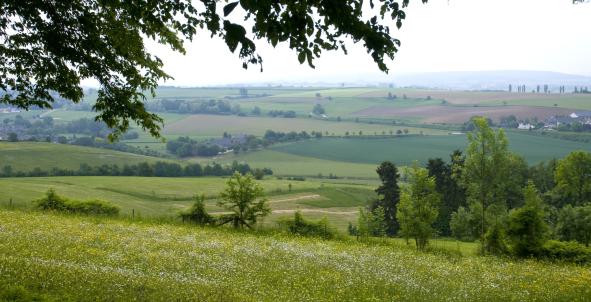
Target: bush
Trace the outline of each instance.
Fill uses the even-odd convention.
[[[39,209],[44,210],[67,211],[66,199],[58,195],[57,194],[54,189],[50,188],[46,193],[46,197],[33,201]]]
[[[454,237],[458,240],[465,241],[473,241],[474,239],[473,233],[474,225],[473,219],[471,213],[463,207],[459,207],[456,212],[452,213],[450,221],[450,228]]]
[[[333,228],[328,225],[328,221],[326,217],[317,222],[307,221],[302,215],[300,211],[294,212],[294,219],[283,219],[278,222],[279,226],[285,229],[290,233],[299,235],[304,236],[319,237],[325,239],[332,239],[336,237],[336,232]]]
[[[206,212],[204,203],[205,199],[204,194],[199,196],[195,196],[195,202],[190,209],[185,212],[181,212],[180,216],[184,222],[186,221],[194,223],[201,225],[213,224],[216,220]]]
[[[119,214],[120,208],[106,201],[99,200],[79,201],[69,200],[66,205],[68,206],[70,212],[74,213],[90,215],[98,215],[115,216]]]
[[[565,242],[557,241],[553,240],[549,240],[544,245],[541,251],[541,257],[546,259],[555,260],[578,263],[581,264],[587,263],[591,263],[591,248],[585,246],[579,243],[573,241]]]
[[[500,223],[494,223],[484,235],[484,248],[483,246],[485,252],[494,255],[501,255],[508,254],[509,250],[506,241],[506,235],[505,230]]]
[[[7,285],[5,288],[0,287],[0,301],[26,302],[35,301],[54,301],[41,294],[31,292],[21,285]]]
[[[45,197],[37,200],[33,201],[39,209],[44,210],[64,212],[81,214],[92,215],[101,215],[114,216],[119,214],[119,207],[113,205],[108,202],[99,200],[82,201],[70,200],[60,196],[54,191],[56,190],[50,188],[47,192]]]
[[[547,238],[548,227],[544,220],[544,213],[542,201],[534,185],[530,182],[524,190],[525,205],[512,211],[509,218],[508,234],[512,245],[512,252],[517,256],[522,257],[537,256],[539,253]]]
[[[580,207],[572,207],[570,204],[560,210],[558,218],[556,231],[560,240],[567,241],[576,241],[587,246],[591,243],[591,205],[588,205]]]

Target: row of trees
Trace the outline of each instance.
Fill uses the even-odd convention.
[[[169,140],[166,147],[169,152],[179,157],[204,156],[214,156],[229,150],[236,152],[245,152],[249,150],[266,147],[276,143],[285,142],[289,142],[322,137],[322,132],[313,131],[309,133],[305,131],[297,132],[293,131],[289,132],[284,132],[267,130],[262,138],[257,137],[250,135],[243,136],[238,138],[224,132],[223,140],[212,140],[203,142],[199,142],[188,137],[180,137],[175,140]]]
[[[151,111],[187,114],[211,114],[230,115],[232,114],[237,115],[242,113],[239,103],[232,105],[229,101],[223,100],[217,100],[213,99],[205,101],[197,101],[191,100],[191,101],[179,99],[164,99],[146,103],[146,108]]]
[[[198,163],[193,163],[182,166],[178,163],[159,161],[154,163],[142,162],[142,163],[120,166],[116,164],[110,165],[91,166],[87,164],[81,164],[78,170],[74,170],[54,167],[48,170],[44,170],[40,168],[35,168],[31,171],[15,171],[11,165],[4,165],[0,171],[0,177],[33,177],[56,176],[131,176],[154,177],[173,177],[220,176],[226,176],[235,173],[245,174],[252,173],[257,179],[261,179],[266,175],[272,175],[273,171],[267,168],[259,169],[252,169],[248,164],[235,161],[230,165],[223,165],[216,163],[201,165]]]
[[[542,92],[546,94],[551,92],[550,87],[549,85],[545,84],[543,85],[537,85],[535,89],[536,90],[532,90],[532,93],[540,93]],[[517,92],[521,93],[525,93],[528,92],[527,89],[525,85],[518,85],[517,88]],[[559,93],[566,93],[566,87],[564,86],[559,86],[558,89]],[[574,93],[582,93],[583,89],[581,86],[580,90],[576,85],[574,88]],[[508,91],[511,92],[513,91],[513,86],[511,83],[508,87]]]
[[[34,137],[39,138],[52,137],[56,137],[64,133],[84,135],[88,136],[106,138],[112,131],[104,122],[100,122],[87,118],[83,118],[65,123],[55,124],[53,118],[49,116],[26,119],[17,114],[13,119],[7,118],[3,119],[0,129],[7,129],[23,137]],[[122,138],[127,139],[132,139],[128,136],[138,136],[138,132],[131,132]]]
[[[287,111],[281,110],[269,110],[267,114],[271,117],[276,117],[291,118],[295,118],[296,116],[296,112],[292,110],[285,110]]]
[[[589,245],[588,233],[591,229],[591,180],[588,176],[591,172],[591,153],[576,151],[559,161],[553,161],[529,167],[522,158],[508,151],[508,142],[502,129],[496,131],[490,127],[485,118],[474,118],[473,123],[475,128],[468,136],[469,142],[465,157],[460,151],[454,151],[448,164],[441,159],[430,159],[425,169],[415,164],[406,175],[409,184],[401,190],[398,183],[400,177],[397,168],[390,162],[383,163],[376,169],[383,184],[376,189],[379,196],[360,216],[357,230],[369,229],[365,234],[413,237],[418,248],[423,249],[427,246],[428,238],[436,234],[470,240],[478,238],[481,243],[483,253],[513,253],[520,256],[538,256],[548,251],[547,243],[549,239],[574,240]],[[383,216],[383,225],[379,222]]]
[[[179,137],[175,140],[169,140],[166,145],[167,151],[179,157],[204,156],[213,156],[217,155],[225,150],[225,148],[214,144],[204,143],[200,143],[187,137]]]

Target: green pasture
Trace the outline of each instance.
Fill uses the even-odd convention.
[[[85,163],[91,166],[96,166],[104,164],[116,164],[120,166],[127,164],[135,164],[141,162],[154,162],[163,159],[135,154],[103,149],[78,146],[49,143],[35,142],[0,142],[0,168],[5,165],[11,165],[14,171],[29,171],[38,167],[47,171],[54,167],[60,168],[77,170],[80,166],[80,164]]]
[[[216,206],[217,196],[224,188],[226,179],[221,177],[173,178],[141,177],[40,177],[38,178],[0,178],[0,204],[31,208],[33,205],[31,201],[42,197],[49,188],[54,188],[59,195],[78,200],[98,199],[110,201],[120,207],[123,214],[127,215],[154,216],[176,217],[178,213],[192,204],[196,195],[204,194],[207,199],[207,209],[214,214],[224,210]],[[365,205],[370,198],[375,198],[374,187],[370,185],[325,182],[318,180],[294,181],[269,178],[259,181],[267,193],[273,213],[266,221],[272,223],[281,217],[292,216],[295,211],[300,210],[312,218],[321,218],[326,216],[335,227],[345,231],[348,222],[356,221],[358,207]]]
[[[449,135],[447,136],[405,136],[384,139],[356,138],[325,138],[321,140],[311,140],[303,142],[274,146],[271,150],[295,155],[342,162],[377,164],[385,160],[389,160],[401,165],[409,165],[416,160],[423,164],[430,158],[440,157],[447,160],[451,152],[456,149],[463,150],[467,147],[467,139],[465,135]],[[514,131],[508,131],[509,149],[521,155],[531,164],[555,158],[561,158],[575,150],[582,150],[591,151],[591,144],[525,134]]]
[[[577,110],[591,110],[591,95],[587,94],[569,94],[565,95],[552,95],[548,97],[536,99],[523,99],[507,100],[507,105],[539,106],[548,107],[552,107],[567,108]],[[489,105],[503,105],[503,101],[487,101],[482,104]]]
[[[172,225],[83,217],[0,210],[0,298],[5,300],[108,301],[321,301],[586,301],[591,295],[591,272],[588,267],[555,263],[487,257],[463,256],[453,252],[431,253],[417,253],[413,246],[387,240],[377,245],[369,245],[350,239],[327,241],[276,234],[267,235],[182,225]]]
[[[365,135],[382,135],[382,133],[389,134],[390,130],[394,133],[398,130],[408,129],[409,133],[431,135],[444,135],[448,132],[435,129],[399,126],[384,124],[374,124],[364,123],[327,121],[313,118],[281,118],[259,117],[246,117],[215,115],[192,115],[186,118],[170,124],[164,128],[164,135],[185,135],[195,137],[218,137],[222,136],[224,132],[235,134],[243,133],[261,136],[268,130],[284,132],[296,131],[297,132],[306,131],[309,133],[313,131],[320,132],[330,135],[344,136],[347,133],[358,135],[360,130]]]
[[[230,163],[235,160],[248,163],[251,167],[258,168],[262,168],[267,167],[272,169],[275,175],[284,176],[299,176],[316,177],[320,174],[325,177],[331,174],[341,177],[366,178],[376,179],[377,175],[375,171],[377,165],[362,163],[343,162],[332,159],[324,159],[308,156],[303,156],[266,149],[247,153],[235,154],[229,154],[219,157],[213,159],[209,158],[198,158],[195,160],[205,163],[216,161],[222,163]],[[295,144],[307,144],[321,143],[321,141],[313,140],[309,142],[301,142]]]

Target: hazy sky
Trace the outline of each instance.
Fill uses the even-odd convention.
[[[396,59],[388,64],[392,73],[489,70],[529,70],[554,71],[591,76],[591,4],[573,5],[571,0],[431,0],[425,6],[418,0],[412,0],[407,12],[407,19],[400,31],[393,34],[403,43]],[[149,49],[160,56],[165,62],[165,70],[176,78],[166,85],[196,86],[235,83],[276,81],[310,81],[327,80],[359,75],[368,77],[381,74],[361,44],[350,46],[348,57],[339,52],[325,52],[324,57],[316,61],[316,70],[298,63],[296,54],[284,46],[272,47],[261,41],[256,44],[264,60],[264,72],[260,73],[257,67],[252,66],[247,70],[242,69],[241,63],[236,54],[230,53],[223,41],[203,35],[191,44],[187,44],[187,55],[175,54],[151,43]]]

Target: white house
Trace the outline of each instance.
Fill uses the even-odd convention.
[[[519,123],[518,128],[518,129],[523,130],[528,130],[533,129],[536,127],[528,123],[527,124],[521,123]]]

